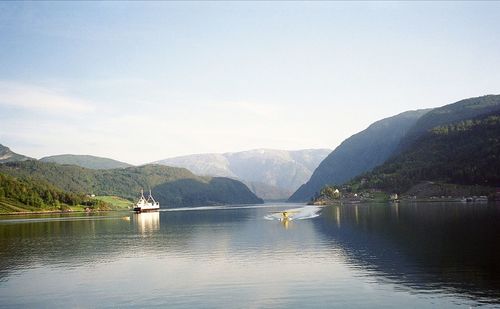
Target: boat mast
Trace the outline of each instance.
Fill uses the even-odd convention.
[[[154,198],[152,196],[151,189],[149,190],[149,194],[148,201],[150,198],[153,202],[154,205],[156,202]]]

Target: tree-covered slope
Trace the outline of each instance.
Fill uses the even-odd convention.
[[[87,207],[107,207],[106,203],[95,199],[90,198],[82,194],[77,194],[63,191],[43,181],[28,178],[20,179],[4,174],[0,173],[0,212],[34,211],[55,210],[63,210],[70,206],[74,206],[79,205]]]
[[[34,161],[8,163],[0,165],[0,173],[8,174],[23,179],[32,179],[45,181],[62,190],[75,193],[103,195],[114,195],[130,199],[135,199],[141,189],[151,189],[160,196],[159,200],[163,207],[174,206],[189,206],[234,203],[262,203],[261,199],[257,198],[246,186],[235,180],[227,179],[230,185],[222,186],[219,181],[215,181],[210,177],[204,177],[196,176],[186,169],[157,165],[145,165],[145,166],[106,170],[94,170],[71,165],[63,165]],[[196,200],[196,204],[190,205],[183,203],[173,205],[171,201],[181,201],[190,200]],[[185,189],[181,184],[193,186]],[[171,193],[172,191],[173,196],[168,196],[163,191]],[[170,186],[181,190],[169,190]],[[191,180],[188,182],[178,183],[182,180]]]
[[[10,150],[10,148],[0,144],[0,163],[12,162],[29,160],[33,160],[32,158],[22,155],[16,153]]]
[[[416,122],[420,117],[430,110],[418,110],[416,111],[410,111],[375,122],[366,129],[348,138],[323,160],[316,169],[307,183],[303,184],[289,199],[290,202],[304,202],[310,200],[324,185],[341,184],[360,174],[370,170],[386,161],[393,153],[400,141],[406,133]]]
[[[79,155],[65,154],[63,155],[48,156],[40,159],[40,161],[45,162],[51,162],[61,164],[75,165],[91,169],[107,169],[124,168],[132,166],[130,164],[107,158],[100,157],[88,155]]]
[[[478,116],[468,119],[437,126],[420,135],[408,148],[398,155],[365,175],[359,177],[352,182],[361,188],[376,188],[392,192],[403,193],[421,181],[433,181],[465,185],[476,185],[488,187],[500,187],[500,110],[486,115]]]
[[[153,194],[159,201],[169,205],[185,206],[208,205],[241,204],[247,204],[262,203],[262,200],[258,198],[242,183],[229,178],[219,177],[211,177],[204,180],[206,181],[200,181],[196,179],[190,178],[181,179],[159,185],[153,188]]]
[[[403,151],[409,147],[421,137],[434,127],[477,117],[482,115],[486,115],[500,110],[500,95],[488,95],[484,96],[471,98],[466,99],[434,109],[422,116],[418,120],[408,132],[398,147],[397,152]]]

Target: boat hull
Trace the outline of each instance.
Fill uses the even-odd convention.
[[[139,207],[135,207],[133,210],[136,212],[149,212],[158,211],[159,209],[159,207],[151,208],[145,208]]]

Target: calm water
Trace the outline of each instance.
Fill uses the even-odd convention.
[[[112,213],[104,215],[0,217],[0,307],[99,307],[242,308],[365,307],[396,308],[467,308],[471,306],[500,307],[500,207],[492,205],[435,204],[334,206],[323,208],[319,217],[293,221],[288,224],[266,219],[271,211],[302,206],[298,205],[270,205],[233,209],[207,208],[199,210],[165,211],[150,214]]]

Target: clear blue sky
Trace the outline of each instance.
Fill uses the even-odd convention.
[[[333,148],[346,138],[379,119],[408,110],[444,105],[468,97],[500,93],[500,2],[246,2],[0,2],[0,142],[18,152],[35,157],[65,153],[90,154],[105,156],[138,164],[173,156],[193,153],[237,151],[256,148],[300,149],[305,148]]]

